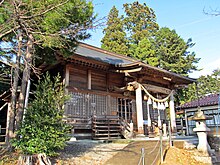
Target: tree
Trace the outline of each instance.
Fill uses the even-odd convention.
[[[91,2],[87,2],[84,0],[70,0],[62,1],[58,0],[50,1],[38,0],[40,1],[24,0],[17,1],[15,0],[10,0],[8,1],[2,1],[0,5],[0,39],[5,40],[12,41],[16,40],[16,47],[18,48],[15,54],[17,59],[15,64],[13,78],[14,78],[13,85],[12,96],[16,96],[18,78],[16,76],[20,69],[23,71],[21,90],[19,97],[19,108],[15,110],[15,106],[12,104],[10,116],[11,120],[9,121],[13,121],[14,116],[16,110],[16,124],[14,130],[13,126],[14,121],[10,124],[9,129],[11,134],[13,134],[15,129],[18,130],[23,117],[24,105],[24,100],[26,92],[28,78],[30,80],[30,71],[37,72],[36,68],[33,64],[33,59],[40,58],[34,53],[37,47],[55,50],[59,49],[59,50],[67,55],[68,53],[73,51],[77,40],[82,40],[91,36],[87,33],[87,29],[92,28],[96,16],[93,15],[93,6]],[[23,66],[22,69],[20,66],[21,61]],[[15,104],[18,100],[12,100]],[[16,99],[16,97],[12,97],[12,99]]]
[[[193,70],[197,70],[197,68],[194,64],[199,63],[197,62],[201,59],[195,57],[195,53],[194,52],[190,52],[188,49],[195,45],[194,44],[190,38],[186,43],[178,34],[177,34],[175,30],[171,30],[167,27],[163,27],[156,33],[154,42],[156,50],[157,57],[159,61],[158,66],[159,67],[169,71],[187,76],[189,72]]]
[[[153,9],[148,7],[146,4],[146,3],[141,4],[137,1],[134,2],[130,4],[127,3],[123,5],[125,11],[125,15],[124,22],[128,36],[130,43],[131,44],[133,44],[137,45],[142,39],[151,37],[157,31],[159,27],[157,23],[156,22],[156,16]]]
[[[159,65],[159,61],[155,50],[155,45],[153,43],[153,39],[149,39],[145,38],[139,42],[136,46],[133,45],[130,47],[134,46],[134,48],[130,48],[134,50],[133,53],[133,57],[142,61],[149,64],[149,65],[153,66],[157,66]]]
[[[58,149],[63,148],[68,137],[67,133],[68,133],[70,128],[63,120],[64,104],[67,100],[69,96],[65,95],[64,88],[62,84],[61,78],[59,75],[53,78],[53,82],[48,73],[41,79],[43,80],[39,80],[36,86],[36,90],[34,94],[34,98],[30,105],[27,109],[24,121],[21,127],[18,132],[18,137],[14,140],[13,144],[16,148],[20,150],[26,155],[40,154],[44,153],[48,155],[53,156],[57,154]]]
[[[143,39],[147,38],[147,39],[151,38],[153,33],[157,30],[159,26],[156,22],[156,15],[155,15],[153,10],[150,8],[144,3],[143,5],[136,1],[130,4],[127,3],[123,5],[124,7],[125,14],[120,16],[119,18],[118,13],[118,11],[114,6],[111,10],[108,17],[107,27],[103,30],[104,36],[101,42],[102,42],[102,48],[105,49],[110,50],[116,53],[132,56],[134,55],[135,49],[140,41]]]
[[[113,6],[109,13],[107,23],[107,28],[104,29],[103,32],[105,34],[101,41],[102,43],[101,47],[106,50],[107,50],[121,54],[127,55],[128,49],[126,35],[125,30],[123,24],[123,19],[122,15],[121,17],[118,16],[119,12],[116,8],[117,7]]]
[[[123,54],[137,59],[145,62],[153,66],[159,67],[166,70],[187,76],[190,72],[198,69],[195,65],[200,60],[194,56],[196,56],[194,52],[190,52],[189,49],[194,46],[191,39],[186,42],[177,34],[175,30],[170,30],[169,28],[165,27],[159,29],[159,26],[156,21],[156,16],[154,11],[144,3],[145,4],[141,4],[137,1],[130,4],[127,3],[123,5],[124,7],[124,15],[118,18],[118,11],[114,6],[109,14],[108,22],[107,26],[104,30],[104,36],[102,40],[102,48],[105,49],[110,50],[116,53],[123,53]],[[126,45],[128,50],[126,52],[120,50],[125,47],[122,45]],[[119,35],[118,32],[119,31],[124,35]],[[120,30],[117,29],[117,24]],[[114,36],[114,38],[108,36]]]
[[[208,75],[205,75],[201,76],[197,79],[197,83],[190,84],[187,88],[183,90],[183,98],[181,98],[181,103],[183,103],[198,99],[198,97],[201,97],[202,97],[208,94],[216,94],[220,92],[220,69],[215,69],[212,74]],[[198,94],[198,96],[197,96],[197,92]],[[197,85],[197,87],[195,86]],[[198,88],[198,92],[197,91]]]

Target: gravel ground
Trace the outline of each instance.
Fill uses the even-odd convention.
[[[63,165],[104,165],[107,160],[114,156],[117,152],[121,150],[129,144],[113,143],[102,143],[95,141],[88,141],[82,140],[84,141],[80,141],[72,142],[66,146],[64,150],[59,153],[61,153],[59,157],[54,161],[57,162],[52,164]]]

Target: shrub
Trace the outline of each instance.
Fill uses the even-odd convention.
[[[30,104],[31,105],[27,108],[24,120],[20,129],[17,133],[17,137],[12,143],[16,148],[21,150],[25,154],[35,154],[44,153],[50,156],[53,156],[57,154],[57,150],[61,149],[65,146],[65,142],[68,138],[67,134],[70,128],[63,120],[64,106],[65,101],[69,98],[66,95],[65,97],[64,88],[60,80],[61,80],[60,75],[55,76],[53,82],[48,72],[43,78],[43,80],[39,80],[36,86],[36,90],[34,94],[35,98]]]

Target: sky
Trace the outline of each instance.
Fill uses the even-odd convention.
[[[195,46],[189,50],[196,53],[196,58],[201,58],[198,64],[196,64],[201,71],[195,71],[188,76],[193,78],[197,78],[202,75],[211,74],[214,69],[220,68],[220,16],[214,16],[205,14],[204,11],[209,12],[212,10],[218,10],[220,14],[220,0],[144,0],[139,0],[140,3],[145,3],[154,10],[157,17],[157,22],[160,27],[167,27],[171,29],[175,29],[178,35],[180,35],[186,42],[190,37],[195,44]],[[99,18],[107,16],[111,8],[115,5],[120,12],[120,14],[123,14],[123,3],[131,3],[135,1],[129,0],[93,0],[94,8],[95,13],[97,13]],[[101,47],[101,39],[104,37],[102,32],[104,27],[93,30],[91,33],[92,37],[85,42],[94,46]]]

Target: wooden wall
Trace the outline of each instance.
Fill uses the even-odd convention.
[[[85,68],[79,67],[68,66],[69,70],[69,86],[71,87],[75,87],[83,89],[87,89],[87,70]]]
[[[89,89],[89,80],[90,82],[89,74],[91,74],[91,90],[104,91],[108,92],[106,91],[110,90],[108,89],[114,86],[118,87],[122,87],[125,86],[124,77],[124,75],[122,74],[110,72],[102,71],[88,68],[74,65],[67,65],[67,66],[69,70],[69,87],[77,88],[86,90]]]

